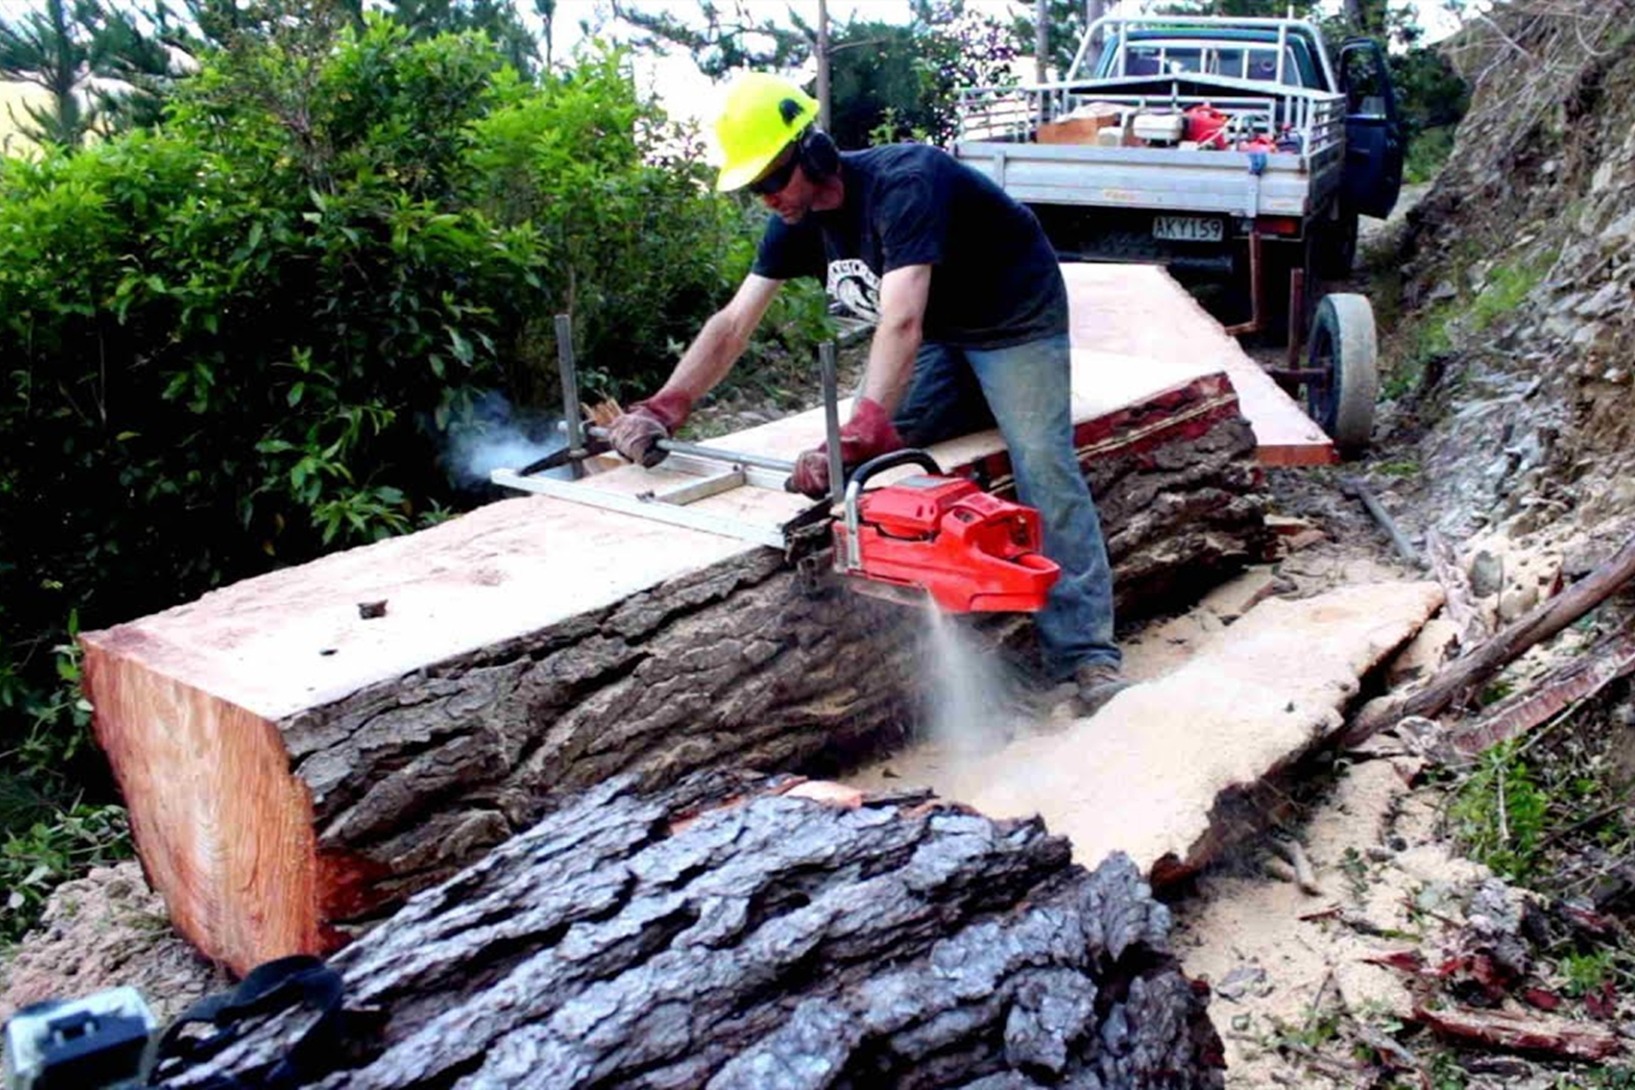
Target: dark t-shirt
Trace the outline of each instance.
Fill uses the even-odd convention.
[[[915,144],[896,144],[841,154],[845,199],[838,210],[809,213],[799,224],[787,225],[776,216],[770,218],[753,267],[757,274],[780,281],[808,275],[823,281],[830,299],[861,319],[878,320],[880,278],[896,268],[921,264],[934,266],[922,331],[925,342],[977,348],[1007,347],[1067,331],[1067,299],[1057,257],[1032,212],[1009,197],[991,180],[936,148]]]

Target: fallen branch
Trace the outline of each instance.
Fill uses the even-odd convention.
[[[1419,1083],[1428,1090],[1432,1085],[1428,1076],[1421,1067],[1416,1056],[1404,1046],[1383,1032],[1363,1023],[1359,1023],[1357,1030],[1358,1039],[1373,1050],[1384,1065],[1409,1072],[1416,1076]]]
[[[1557,1059],[1601,1061],[1618,1054],[1622,1047],[1616,1032],[1607,1027],[1544,1015],[1525,1015],[1509,1011],[1445,1008],[1433,1011],[1416,1006],[1413,1018],[1440,1036],[1467,1045],[1542,1055]]]
[[[1385,697],[1364,707],[1341,737],[1341,746],[1354,746],[1407,716],[1432,716],[1461,698],[1536,644],[1550,638],[1606,600],[1635,577],[1635,536],[1631,536],[1608,561],[1557,597],[1543,603],[1434,676],[1426,685],[1405,695]]]
[[[1458,636],[1461,651],[1475,647],[1491,634],[1489,627],[1475,604],[1475,596],[1466,573],[1458,563],[1452,546],[1434,528],[1426,532],[1426,552],[1430,561],[1431,569],[1444,591],[1444,608],[1449,618],[1458,628]]]
[[[1406,537],[1366,484],[1357,477],[1342,478],[1342,486],[1358,498],[1368,512],[1385,531],[1399,555],[1411,565],[1417,568],[1426,568],[1426,560]]]
[[[1601,641],[1549,675],[1526,693],[1519,693],[1499,703],[1488,714],[1471,726],[1455,731],[1446,744],[1453,752],[1468,757],[1521,735],[1556,716],[1559,712],[1593,697],[1609,684],[1635,671],[1635,633],[1618,633]]]
[[[1314,1048],[1284,1036],[1276,1040],[1275,1047],[1279,1050],[1300,1058],[1309,1066],[1320,1071],[1329,1077],[1352,1081],[1367,1070],[1360,1065],[1352,1063],[1347,1063],[1324,1056]]]

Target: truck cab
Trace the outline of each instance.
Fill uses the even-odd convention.
[[[1147,28],[1130,30],[1123,36],[1124,49],[1110,48],[1101,52],[1092,78],[1109,79],[1131,76],[1195,73],[1333,91],[1327,80],[1328,70],[1310,37],[1297,33],[1285,35],[1280,43],[1277,32],[1247,28],[1219,27],[1201,35],[1196,28]]]

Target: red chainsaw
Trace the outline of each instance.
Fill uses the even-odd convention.
[[[741,527],[738,536],[785,548],[798,536],[809,541],[806,528],[832,521],[833,568],[853,591],[907,604],[919,603],[927,595],[945,612],[1037,612],[1059,576],[1059,566],[1041,554],[1041,522],[1035,509],[987,494],[971,479],[945,475],[928,452],[911,448],[880,456],[857,467],[846,481],[839,519],[834,517],[834,501],[828,498],[780,527],[775,538],[756,537]],[[724,529],[724,519],[691,515],[685,507],[673,507],[654,494],[632,497],[601,495],[576,486],[549,488],[534,475],[610,449],[601,428],[589,428],[580,450],[563,450],[500,479],[505,483],[709,530]],[[794,470],[791,462],[662,439],[656,444],[669,455],[732,463],[745,473],[786,474]],[[863,489],[871,477],[906,464],[927,470],[872,490]]]
[[[924,450],[903,450],[878,457],[859,466],[850,476],[845,491],[843,516],[833,525],[834,567],[858,592],[899,601],[916,600],[921,590],[947,612],[1034,612],[1042,609],[1061,569],[1041,553],[1041,523],[1036,510],[986,493],[971,479],[943,475],[936,461]],[[873,475],[910,463],[928,471],[868,492],[863,487]]]

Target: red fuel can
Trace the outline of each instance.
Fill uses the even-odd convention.
[[[1200,148],[1223,149],[1228,146],[1224,130],[1230,118],[1229,114],[1216,109],[1208,103],[1202,103],[1185,110],[1185,140],[1197,143]]]

